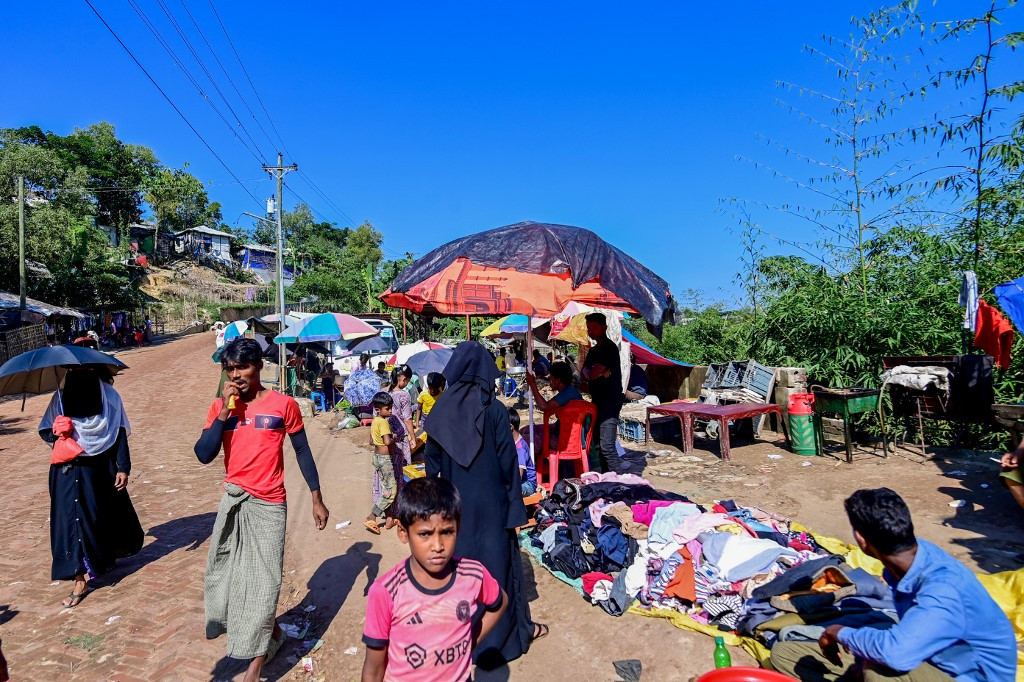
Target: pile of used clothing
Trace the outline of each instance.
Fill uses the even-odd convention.
[[[642,607],[677,610],[697,622],[758,639],[768,646],[783,639],[811,639],[827,625],[839,621],[855,626],[893,622],[895,609],[885,583],[861,569],[853,569],[819,546],[808,533],[792,530],[788,519],[755,507],[742,507],[728,500],[716,503],[708,509],[677,494],[654,489],[648,481],[634,475],[598,474],[590,471],[580,479],[560,480],[538,510],[536,526],[529,532],[530,542],[546,568],[581,587],[588,601],[617,617],[635,603]]]

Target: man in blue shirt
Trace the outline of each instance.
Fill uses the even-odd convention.
[[[827,627],[817,643],[779,642],[772,648],[771,661],[777,671],[805,680],[905,680],[909,682],[942,681],[972,682],[1014,680],[1016,669],[1016,643],[1013,629],[1006,616],[971,572],[935,545],[915,537],[910,511],[901,497],[890,489],[857,490],[844,504],[857,544],[866,554],[881,561],[885,568],[883,576],[891,588],[900,622],[888,629],[846,627],[838,623]],[[853,656],[840,654],[840,646]]]

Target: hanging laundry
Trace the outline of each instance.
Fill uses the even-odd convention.
[[[1019,329],[1024,330],[1024,276],[996,286],[993,291],[1000,306],[1013,323]]]
[[[997,366],[1004,370],[1009,367],[1012,347],[1014,336],[1013,328],[997,309],[980,300],[975,341],[975,346],[984,350],[995,359]]]
[[[960,306],[965,308],[965,313],[963,323],[963,328],[975,331],[977,325],[978,303],[979,299],[978,294],[978,284],[976,274],[972,271],[964,271],[958,302]]]

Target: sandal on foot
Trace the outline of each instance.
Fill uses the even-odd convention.
[[[381,532],[376,520],[364,520],[364,526],[367,530],[376,535],[380,535]]]
[[[82,593],[77,593],[72,592],[64,602],[62,602],[62,608],[69,609],[73,608],[80,604],[83,599],[92,592],[92,588],[88,588]]]
[[[384,530],[390,530],[397,524],[397,520],[393,517],[389,517],[386,521],[384,528]]]
[[[531,642],[546,637],[549,633],[549,627],[545,624],[537,623],[533,623],[533,632],[530,639]]]
[[[281,639],[275,639],[272,634],[269,642],[267,652],[264,659],[264,665],[271,661],[281,648],[286,637],[282,631]]]

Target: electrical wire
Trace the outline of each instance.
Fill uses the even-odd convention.
[[[91,0],[85,0],[86,3],[111,34],[170,105],[208,150],[251,198],[257,205],[262,206],[262,204],[244,184],[189,120],[158,83],[92,3]]]
[[[252,89],[263,112],[271,126],[280,144],[282,149],[289,158],[294,158],[286,146],[253,82],[229,34],[225,25],[216,9],[213,0],[208,1],[226,38],[249,84]]]
[[[174,50],[162,35],[159,30],[138,3],[134,0],[127,0],[143,23],[147,27],[174,62],[182,71],[197,90],[201,96],[210,106],[235,137],[258,162],[263,163],[258,153],[253,150],[238,134],[234,128],[210,97],[206,94],[196,78],[178,57]]]
[[[209,81],[234,118],[238,125],[256,150],[261,162],[265,163],[265,156],[259,152],[259,146],[244,125],[212,75],[185,32],[169,8],[164,0],[156,0],[159,6]]]
[[[234,91],[249,113],[252,119],[260,129],[266,139],[272,148],[276,146],[262,123],[256,116],[245,97],[241,93],[227,69],[219,57],[216,51],[201,28],[186,4],[185,0],[179,0],[183,8],[223,73]]]

